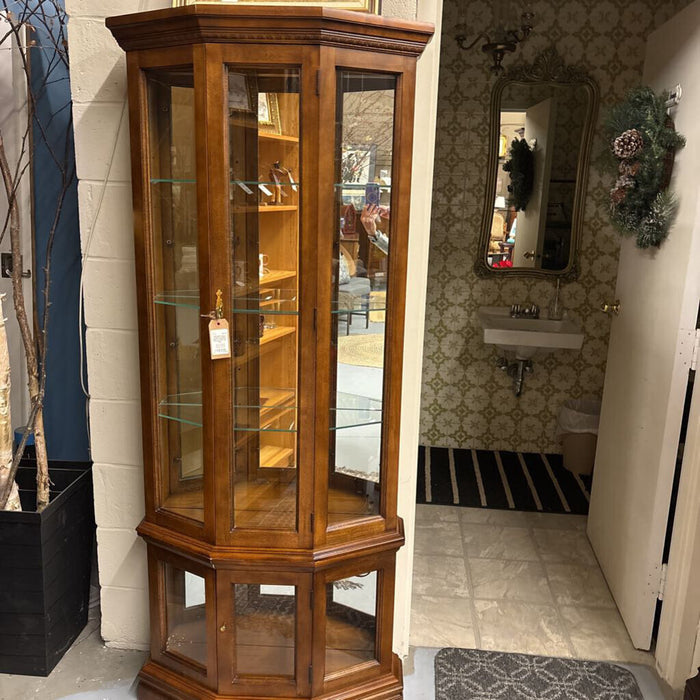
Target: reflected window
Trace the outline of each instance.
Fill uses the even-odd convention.
[[[381,484],[382,410],[385,354],[384,349],[391,232],[391,205],[396,77],[387,75],[341,71],[337,75],[338,86],[336,124],[336,225],[332,266],[334,355],[330,421],[331,433],[328,514],[329,525],[379,514]]]
[[[178,656],[182,656],[205,667],[207,659],[206,608],[205,579],[200,576],[168,564],[164,564],[166,611],[166,635],[165,650]]]
[[[377,571],[371,571],[366,573],[329,582],[326,587],[326,663],[325,672],[327,676],[376,659],[376,641],[377,623],[376,619],[377,597]]]

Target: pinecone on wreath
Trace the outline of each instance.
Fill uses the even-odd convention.
[[[614,188],[610,193],[611,204],[613,208],[621,203],[626,198],[627,194],[627,188]]]
[[[621,134],[613,140],[612,149],[614,155],[620,159],[625,160],[631,159],[641,151],[644,145],[642,134],[636,129],[629,129]]]
[[[620,175],[635,178],[641,166],[640,162],[638,161],[631,162],[627,161],[621,161],[618,170]]]

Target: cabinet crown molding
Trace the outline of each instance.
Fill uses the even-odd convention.
[[[188,5],[183,7],[130,14],[108,18],[106,24],[124,50],[129,51],[171,47],[196,43],[271,43],[295,45],[318,45],[342,48],[358,48],[405,56],[419,56],[434,33],[434,25],[425,22],[391,19],[366,13],[320,7],[305,7]]]

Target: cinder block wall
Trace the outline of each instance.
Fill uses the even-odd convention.
[[[108,647],[148,649],[149,635],[146,557],[145,546],[134,531],[144,514],[143,471],[140,415],[134,261],[125,57],[103,24],[106,16],[169,7],[168,0],[65,0],[69,19],[69,39],[82,249],[84,256],[84,289],[88,375],[90,395],[90,435],[94,472],[94,483],[102,612],[102,635]],[[418,94],[428,98],[417,105],[416,132],[424,135],[417,140],[414,161],[425,166],[414,171],[409,274],[407,340],[404,364],[402,445],[400,469],[399,512],[405,521],[407,544],[399,553],[395,618],[395,650],[404,656],[408,650],[415,493],[415,457],[417,445],[425,287],[429,230],[439,39],[426,52],[419,74]],[[383,15],[439,21],[442,0],[384,0]]]
[[[90,397],[91,452],[94,463],[94,484],[102,613],[102,636],[109,647],[148,649],[149,629],[145,546],[134,531],[144,514],[143,476],[136,319],[134,260],[125,56],[103,24],[106,16],[170,6],[168,0],[73,0],[66,0],[74,119],[82,249],[84,257],[84,290],[87,362]]]

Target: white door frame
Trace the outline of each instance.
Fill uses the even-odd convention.
[[[700,619],[700,519],[700,374],[695,380],[684,451],[668,566],[667,582],[664,594],[655,655],[658,674],[674,688],[682,688],[687,678],[695,675],[698,652],[697,644]]]
[[[411,605],[417,477],[416,462],[420,429],[420,400],[422,385],[423,344],[425,321],[433,182],[433,172],[437,117],[437,106],[443,0],[417,0],[417,19],[435,24],[435,33],[418,61],[417,68],[413,158],[408,255],[406,303],[401,412],[398,500],[398,515],[403,518],[406,543],[398,552],[395,591],[394,626],[394,651],[403,658],[408,657]]]

